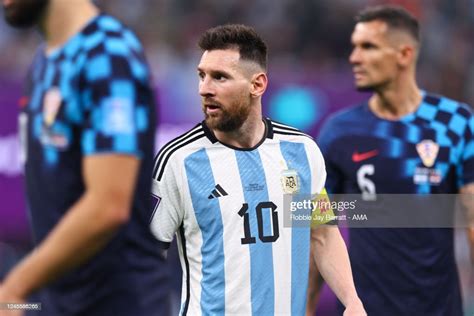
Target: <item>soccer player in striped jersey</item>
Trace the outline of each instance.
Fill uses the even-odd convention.
[[[45,44],[39,48],[30,70],[20,115],[20,132],[23,142],[28,204],[36,249],[13,269],[0,284],[0,303],[20,303],[38,289],[47,286],[35,299],[41,303],[40,315],[54,316],[83,315],[145,316],[167,314],[167,274],[162,254],[156,251],[156,241],[149,229],[149,218],[151,214],[149,193],[151,184],[149,175],[152,171],[155,124],[155,106],[149,71],[141,44],[133,32],[113,17],[100,13],[90,0],[4,0],[3,5],[7,21],[16,26],[37,25],[45,38]],[[0,305],[0,315],[6,311]]]
[[[369,8],[358,16],[352,36],[353,49],[350,59],[353,69],[356,88],[374,92],[369,101],[337,114],[327,121],[319,136],[319,143],[325,156],[328,174],[327,187],[329,193],[361,193],[369,200],[374,200],[378,194],[431,194],[474,193],[474,118],[471,110],[467,105],[418,89],[415,77],[416,62],[420,47],[418,22],[411,14],[399,7],[382,6]],[[369,315],[420,315],[459,316],[463,314],[460,289],[454,254],[453,228],[420,228],[362,228],[350,229],[349,250],[356,287]],[[474,251],[474,231],[471,226],[469,230],[471,247]],[[367,205],[376,203],[368,201]]]
[[[205,120],[193,129],[164,146],[155,159],[152,191],[157,201],[151,223],[152,231],[165,247],[177,235],[183,272],[182,303],[180,315],[304,315],[311,247],[322,274],[346,306],[346,315],[366,315],[354,287],[346,248],[337,227],[324,226],[316,227],[283,227],[284,205],[284,193],[306,194],[319,193],[323,190],[326,176],[323,158],[315,142],[308,136],[297,130],[262,117],[261,98],[267,86],[266,63],[266,45],[251,27],[240,25],[224,25],[205,31],[199,42],[203,54],[198,67],[199,87]]]

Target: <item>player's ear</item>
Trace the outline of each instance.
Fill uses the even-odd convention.
[[[412,45],[407,45],[405,44],[400,47],[398,54],[398,61],[401,67],[406,67],[413,63],[416,58],[416,48]]]
[[[262,72],[258,72],[260,73],[257,73],[252,76],[250,93],[252,97],[260,97],[265,91],[267,87],[268,81],[267,75]]]

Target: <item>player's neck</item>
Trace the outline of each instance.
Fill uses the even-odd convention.
[[[215,137],[222,143],[235,147],[244,149],[249,148],[253,148],[258,145],[265,136],[266,128],[261,115],[254,115],[250,114],[248,118],[239,129],[231,132],[224,132],[216,130],[213,130]]]
[[[407,84],[403,84],[395,87],[393,86],[381,91],[377,91],[369,100],[369,106],[376,116],[389,120],[397,120],[407,115],[416,111],[421,103],[422,97],[420,89],[417,86],[415,82]]]
[[[82,30],[91,19],[99,13],[98,9],[90,2],[85,0],[74,0],[72,1],[51,1],[51,2],[39,26],[45,38],[46,44],[46,53],[48,53],[59,48],[66,43],[69,39]]]

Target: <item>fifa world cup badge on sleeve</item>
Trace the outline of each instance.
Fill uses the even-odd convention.
[[[286,170],[281,171],[281,181],[283,190],[285,194],[295,194],[299,192],[299,186],[300,186],[298,174],[295,170],[290,169]]]

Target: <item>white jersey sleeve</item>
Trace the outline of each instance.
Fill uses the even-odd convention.
[[[174,234],[177,231],[183,220],[184,213],[184,209],[182,206],[178,181],[179,177],[177,168],[172,168],[176,165],[170,164],[166,166],[166,167],[160,181],[154,178],[152,181],[152,195],[158,199],[151,220],[151,230],[154,235],[159,241],[167,243],[172,242]]]
[[[319,148],[315,142],[311,140],[310,142],[307,142],[307,147],[308,157],[311,168],[312,176],[313,178],[311,192],[312,190],[312,194],[320,194],[323,190],[325,185],[327,173],[326,174],[325,162],[322,154]]]

